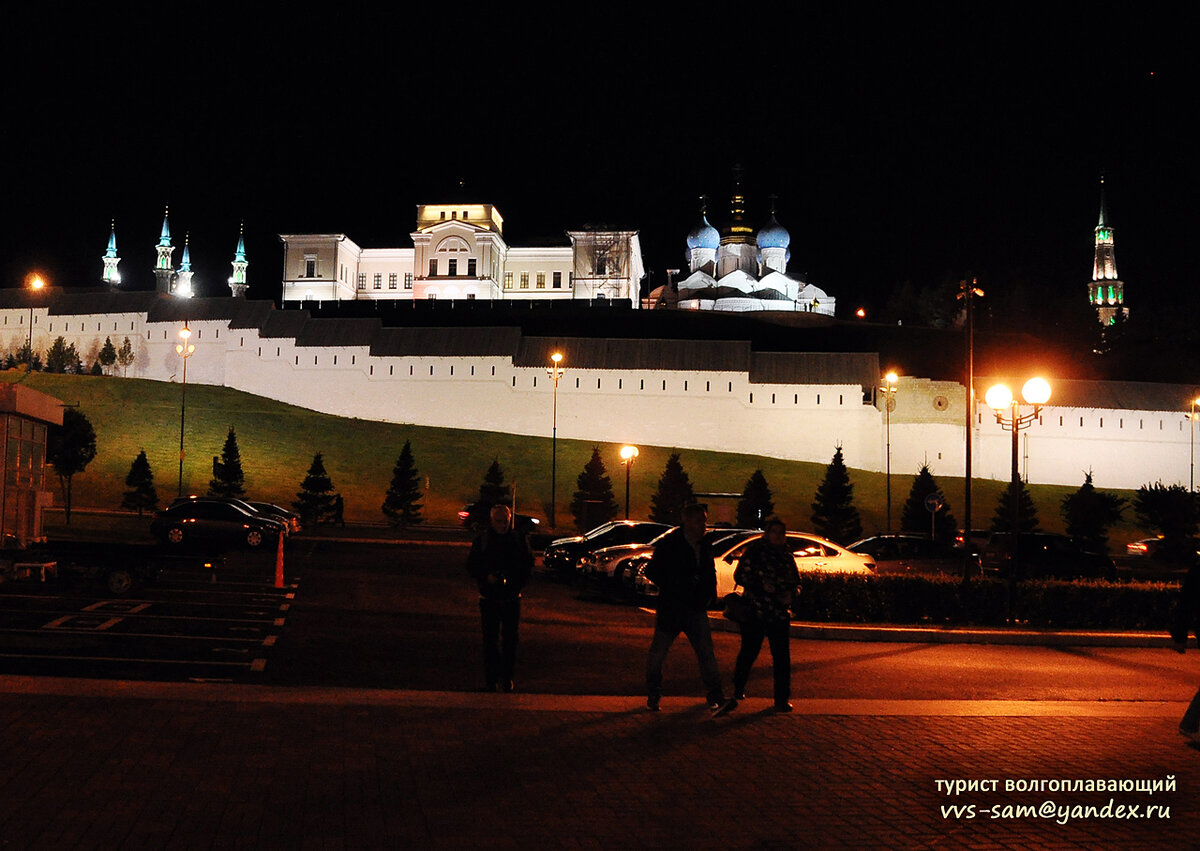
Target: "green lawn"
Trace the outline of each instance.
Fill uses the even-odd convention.
[[[204,492],[211,477],[212,457],[219,454],[230,426],[236,430],[248,491],[256,498],[290,505],[315,452],[321,451],[331,479],[344,498],[347,521],[384,522],[380,507],[404,440],[411,440],[415,460],[427,483],[426,518],[435,523],[456,523],[455,510],[473,500],[491,459],[498,458],[509,482],[515,481],[519,511],[545,517],[549,508],[551,440],[500,433],[383,423],[329,416],[226,388],[188,385],[183,491]],[[98,456],[74,482],[75,506],[118,509],[131,462],[142,448],[147,452],[161,500],[168,501],[177,493],[181,386],[177,384],[125,378],[0,372],[0,381],[19,381],[80,408],[97,432]],[[761,467],[773,492],[777,513],[796,529],[810,528],[811,502],[824,472],[824,465],[737,454],[683,449],[680,458],[697,492],[740,492],[753,471]],[[631,474],[631,517],[646,517],[651,496],[673,446],[643,446]],[[560,528],[571,525],[569,505],[578,475],[590,457],[593,441],[558,440],[558,521]],[[853,469],[853,458],[847,459],[865,532],[880,530],[885,524],[885,475]],[[1061,532],[1060,501],[1075,488],[1036,485],[1032,490],[1043,529]],[[973,526],[988,527],[1003,483],[976,480],[973,490]],[[624,470],[618,456],[619,444],[600,444],[618,503],[624,506]],[[903,505],[917,470],[892,475],[893,525],[898,527]],[[941,477],[939,481],[957,518],[962,521],[963,481]],[[1114,545],[1143,535],[1129,525],[1113,531]],[[714,520],[732,509],[732,502],[712,501]]]

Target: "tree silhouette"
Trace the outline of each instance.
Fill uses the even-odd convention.
[[[615,500],[610,478],[607,474],[598,446],[594,446],[592,455],[577,478],[577,487],[570,505],[577,529],[585,531],[610,520],[617,516],[619,508]]]
[[[737,505],[736,525],[745,528],[763,528],[764,521],[774,513],[773,496],[761,469],[757,469],[748,479]]]
[[[1092,480],[1092,472],[1088,471],[1080,488],[1075,492],[1063,498],[1060,510],[1066,523],[1066,533],[1083,540],[1087,548],[1100,552],[1108,552],[1107,529],[1121,519],[1127,500],[1095,489]]]
[[[61,427],[51,428],[48,438],[47,459],[55,468],[63,494],[66,525],[70,523],[72,500],[72,482],[75,475],[82,472],[94,458],[97,451],[95,430],[87,417],[79,409],[67,407],[63,411],[63,423]]]
[[[681,511],[684,506],[694,501],[694,490],[687,473],[682,469],[679,452],[674,452],[668,458],[664,471],[659,480],[656,491],[651,498],[650,521],[678,525],[681,521]]]
[[[1193,558],[1195,548],[1187,542],[1197,534],[1198,517],[1196,496],[1180,484],[1166,486],[1160,481],[1152,485],[1144,485],[1137,491],[1134,501],[1134,510],[1138,521],[1143,527],[1157,530],[1164,540],[1162,550],[1164,555],[1170,558]]]
[[[937,494],[941,497],[942,507],[935,513],[933,522],[934,538],[941,540],[952,540],[957,530],[957,522],[952,513],[949,505],[929,470],[928,464],[923,464],[913,482],[901,516],[901,531],[914,533],[929,534],[931,529],[930,513],[925,505],[926,498],[931,494]]]
[[[125,480],[126,485],[131,489],[124,493],[121,506],[127,509],[137,510],[139,517],[147,510],[154,510],[157,505],[158,499],[153,479],[153,473],[143,448],[131,464],[130,470]]]
[[[230,427],[219,459],[213,456],[213,477],[209,484],[208,495],[226,497],[241,497],[245,495],[244,476],[240,458],[240,453],[234,429]]]
[[[116,363],[120,365],[123,371],[123,376],[127,377],[128,367],[134,363],[135,356],[130,338],[126,336],[117,352]]]
[[[478,502],[488,506],[511,503],[511,488],[504,480],[505,476],[502,468],[499,464],[498,459],[494,459],[485,474],[484,479],[480,487]]]
[[[812,504],[812,522],[817,533],[837,543],[848,544],[862,537],[862,528],[859,514],[853,503],[853,487],[843,460],[842,447],[838,445]]]
[[[332,482],[325,469],[322,455],[319,451],[315,456],[292,506],[300,516],[305,525],[313,525],[334,520],[335,511],[334,507],[337,496]]]
[[[422,493],[419,473],[415,465],[411,449],[410,441],[406,440],[394,467],[392,479],[381,507],[382,511],[395,526],[405,527],[421,523]]]
[[[1036,507],[1023,479],[1019,479],[1015,482],[1010,482],[1000,495],[992,522],[992,531],[1005,532],[1012,532],[1014,527],[1013,504],[1014,498],[1017,502],[1016,529],[1021,533],[1040,532]]]
[[[117,360],[117,351],[112,342],[110,337],[106,337],[105,342],[98,355],[98,361],[100,365],[106,372],[113,367]]]

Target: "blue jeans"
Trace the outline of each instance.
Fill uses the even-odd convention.
[[[652,699],[661,698],[662,668],[670,647],[681,631],[686,635],[698,659],[702,680],[707,690],[707,700],[712,701],[723,701],[724,696],[715,655],[707,612],[668,604],[660,607],[656,616],[655,629],[648,656],[646,672],[647,695]]]

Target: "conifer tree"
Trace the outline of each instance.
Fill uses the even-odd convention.
[[[827,467],[825,476],[817,491],[812,507],[812,522],[817,533],[837,543],[846,544],[854,542],[863,536],[859,514],[853,503],[853,487],[843,460],[842,447],[837,445],[832,461]]]
[[[650,521],[677,525],[681,523],[681,511],[684,506],[694,501],[694,489],[687,474],[681,466],[679,452],[674,452],[668,458],[664,471],[659,480],[656,491],[651,498]]]
[[[1108,528],[1121,519],[1126,502],[1124,498],[1096,490],[1093,485],[1091,470],[1085,474],[1085,480],[1079,489],[1062,500],[1061,511],[1066,524],[1066,533],[1083,540],[1087,548],[1099,552],[1108,552]]]
[[[208,496],[239,497],[245,496],[244,477],[235,431],[230,427],[219,459],[214,455],[213,462],[213,477],[209,484]]]
[[[110,337],[106,337],[105,342],[98,355],[98,362],[105,372],[112,368],[117,361],[117,352],[116,348],[113,344]]]
[[[332,482],[326,471],[323,461],[322,453],[318,452],[314,456],[312,463],[302,483],[296,499],[292,504],[293,509],[301,516],[302,522],[306,525],[314,525],[324,522],[331,522],[334,518],[334,506],[337,495]]]
[[[143,448],[131,464],[130,470],[124,483],[131,489],[124,493],[121,504],[123,508],[136,510],[141,517],[144,511],[156,509],[158,499],[153,479],[153,473]]]
[[[497,459],[494,459],[487,471],[479,490],[479,497],[478,502],[490,507],[497,504],[511,504],[511,488],[504,480],[504,472]]]
[[[577,487],[570,505],[577,529],[585,531],[610,520],[617,516],[619,509],[614,497],[611,480],[607,473],[598,446],[594,446],[592,456],[578,476]]]
[[[1014,520],[1012,506],[1015,498],[1017,504],[1016,525],[1020,533],[1040,532],[1036,507],[1023,479],[1019,479],[1015,482],[1010,482],[1000,495],[992,523],[992,531],[1003,532],[1013,532]]]
[[[421,523],[422,495],[419,473],[415,465],[411,449],[410,441],[406,440],[394,467],[392,479],[381,507],[382,512],[387,516],[393,525],[404,527]]]
[[[957,522],[952,513],[949,505],[929,470],[928,464],[923,464],[912,484],[909,495],[902,511],[900,530],[904,532],[918,533],[928,535],[931,530],[931,520],[930,513],[925,505],[926,498],[931,494],[937,494],[941,497],[942,507],[935,515],[933,521],[934,537],[939,540],[952,540],[957,530]]]
[[[762,528],[765,522],[774,512],[773,496],[761,469],[757,469],[747,481],[737,506],[736,525],[745,528]]]
[[[130,338],[126,335],[117,353],[116,363],[120,365],[123,371],[123,376],[127,377],[128,369],[134,362],[135,356]]]
[[[77,408],[68,407],[63,410],[63,425],[51,429],[48,436],[46,460],[55,467],[63,493],[66,524],[70,524],[73,476],[82,472],[94,458],[97,452],[96,435],[90,420]]]

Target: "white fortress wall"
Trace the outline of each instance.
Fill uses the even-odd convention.
[[[196,352],[188,361],[188,382],[223,385],[326,413],[392,422],[510,432],[548,438],[552,423],[553,383],[544,367],[515,366],[513,355],[441,356],[373,356],[368,345],[299,345],[295,336],[262,336],[259,328],[232,327],[229,318],[188,319]],[[882,405],[863,404],[863,388],[855,384],[800,385],[752,383],[748,372],[568,367],[558,387],[558,434],[565,438],[717,450],[826,463],[840,443],[848,466],[871,471],[884,470],[888,431]],[[1020,436],[1020,469],[1032,482],[1077,486],[1090,468],[1098,488],[1134,488],[1157,480],[1188,484],[1192,431],[1186,412],[1049,406]],[[963,388],[958,384],[904,376],[901,380],[890,422],[892,475],[912,476],[927,461],[936,477],[963,475]],[[128,376],[178,382],[183,366],[176,350],[180,321],[151,321],[146,312],[56,314],[34,307],[34,348],[43,353],[58,335],[74,345],[88,365],[108,336],[118,348],[127,335],[136,354]],[[1008,479],[1011,461],[1011,433],[1002,430],[982,403],[976,413],[973,472],[977,478]],[[0,307],[0,345],[10,352],[26,345],[29,308]]]

